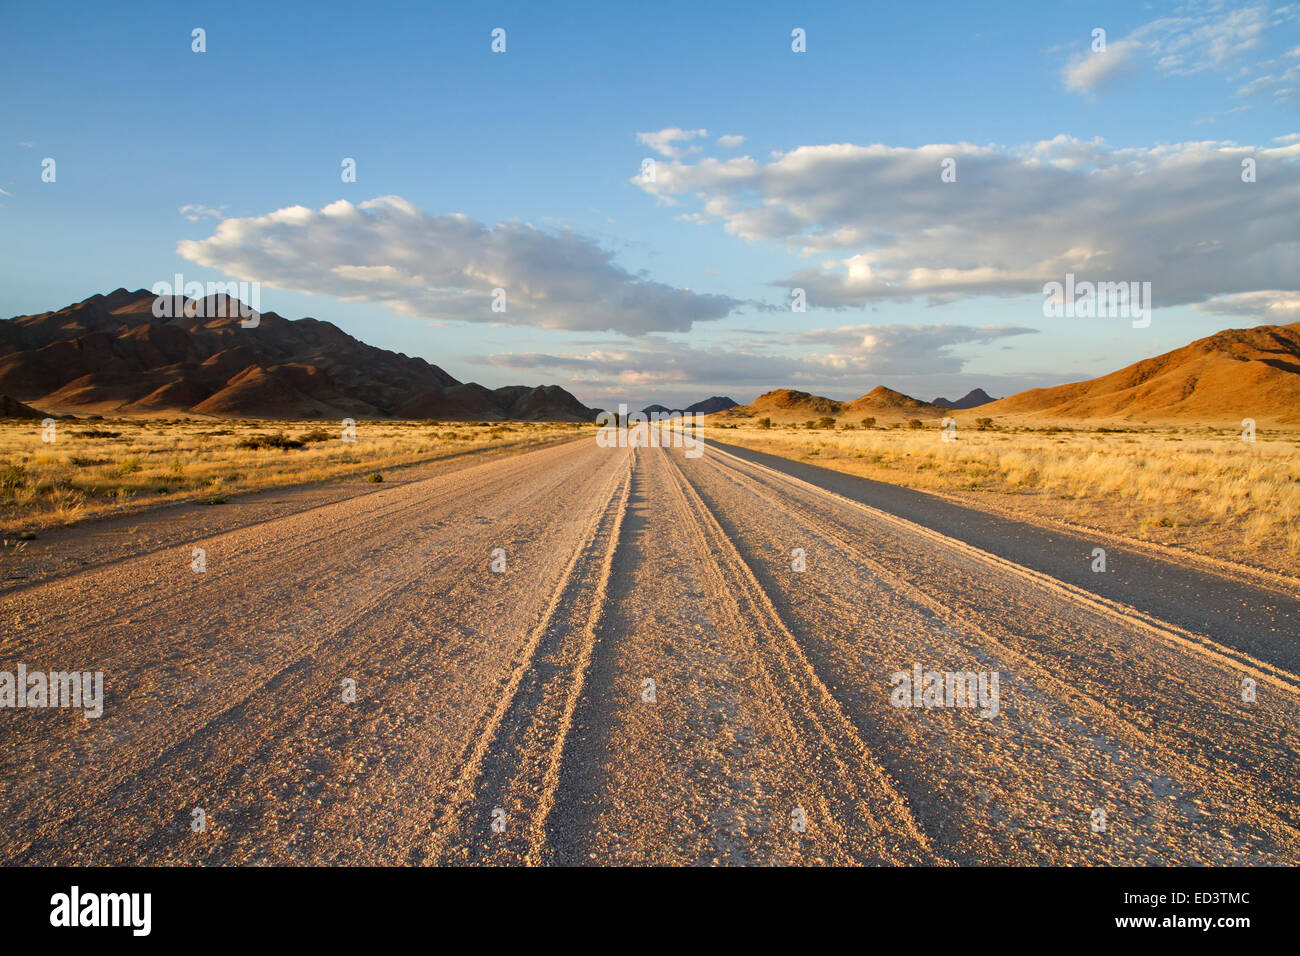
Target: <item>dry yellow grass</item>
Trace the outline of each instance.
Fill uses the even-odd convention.
[[[942,442],[940,428],[932,422],[921,428],[815,429],[742,423],[734,427],[706,426],[705,437],[908,487],[951,494],[973,504],[1041,516],[1296,576],[1296,561],[1300,556],[1300,437],[1293,432],[1259,431],[1254,442],[1244,441],[1238,431],[1183,427],[1113,430],[1057,427],[959,428],[954,441]]]
[[[337,422],[58,420],[52,442],[44,442],[40,422],[0,421],[0,531],[10,538],[45,527],[67,524],[124,506],[136,507],[182,499],[218,503],[231,493],[365,474],[494,447],[518,450],[564,439],[589,426],[560,423],[478,423],[356,422],[354,441],[343,441],[343,427]],[[278,436],[302,447],[267,447],[259,440]]]

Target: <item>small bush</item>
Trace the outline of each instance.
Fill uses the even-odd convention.
[[[285,451],[304,447],[305,441],[290,438],[281,432],[274,435],[255,435],[238,441],[235,447],[240,449],[257,450],[265,448],[275,448]]]
[[[976,422],[978,430],[983,431],[989,430],[994,424],[994,419],[987,417],[981,417],[983,418],[978,418]]]
[[[917,419],[912,419],[908,421],[908,427],[914,430],[923,428],[924,424],[921,420]]]
[[[758,419],[757,425],[760,429],[770,429],[772,426],[772,421],[770,417],[765,417]]]
[[[28,481],[28,473],[22,465],[10,464],[0,472],[0,489],[10,491],[25,487]]]
[[[297,441],[305,445],[311,443],[327,441],[333,437],[330,433],[319,427],[298,436]]]
[[[875,428],[876,424],[876,417],[865,417],[861,423],[864,428],[869,429]]]
[[[371,474],[367,476],[367,481],[374,483],[382,483],[384,479],[381,473],[376,472]]]

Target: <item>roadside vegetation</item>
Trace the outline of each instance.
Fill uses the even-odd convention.
[[[340,423],[195,420],[59,420],[55,423],[54,442],[42,442],[42,425],[34,421],[0,421],[0,529],[7,547],[42,528],[73,523],[84,518],[124,508],[136,509],[178,500],[217,505],[239,492],[356,476],[378,482],[394,467],[490,450],[519,451],[571,438],[590,426],[569,423],[357,421],[354,441],[344,441]]]

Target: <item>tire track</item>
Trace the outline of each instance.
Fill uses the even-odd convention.
[[[134,718],[112,706],[92,728],[101,745],[90,761],[81,727],[65,722],[50,725],[56,736],[44,738],[30,756],[35,765],[24,770],[10,740],[6,794],[12,822],[19,803],[24,815],[103,832],[121,830],[136,841],[148,828],[132,824],[130,808],[142,805],[142,787],[168,787],[167,780],[188,765],[187,775],[206,776],[231,759],[230,746],[237,746],[244,755],[227,776],[238,779],[257,746],[271,746],[315,718],[334,693],[307,693],[312,673],[352,668],[356,673],[376,652],[375,644],[359,640],[372,628],[361,626],[377,614],[382,618],[395,597],[410,590],[421,575],[413,567],[442,580],[463,564],[463,548],[480,535],[501,542],[512,526],[531,521],[535,506],[522,506],[529,501],[560,500],[551,491],[570,483],[570,475],[593,475],[580,458],[546,474],[548,480],[518,483],[516,467],[488,486],[496,491],[486,500],[500,502],[499,483],[515,488],[520,504],[515,520],[481,525],[481,533],[448,528],[442,543],[434,539],[411,552],[400,535],[388,541],[389,557],[370,566],[360,602],[323,602],[306,613],[295,607],[292,634],[259,635],[260,653],[254,658],[220,649],[222,663],[236,666],[236,673],[213,673],[205,682],[209,688],[235,688],[237,696],[181,709],[165,708],[173,719],[123,725]],[[439,498],[440,508],[484,494],[482,489],[465,483]],[[116,668],[116,693],[129,701],[136,697],[127,665]],[[29,840],[30,852],[55,848],[39,835],[51,829],[43,824],[34,826]],[[74,789],[52,789],[51,768],[69,768],[62,784],[75,783]],[[336,546],[328,559],[342,561],[341,573],[350,574],[347,551]],[[170,694],[175,682],[154,679],[154,692]],[[392,522],[422,504],[390,509]],[[119,651],[138,659],[143,649],[130,643]],[[143,801],[155,809],[166,801],[156,795]],[[269,674],[258,671],[258,661],[274,664]],[[549,526],[565,520],[562,512],[553,513]],[[204,790],[209,793],[222,782],[210,779]],[[586,485],[581,479],[572,485],[575,496]],[[83,771],[93,764],[96,773],[87,780]],[[364,538],[367,532],[354,529],[353,537]],[[376,525],[369,519],[366,528],[373,535]],[[453,534],[461,537],[449,548]],[[276,660],[287,651],[288,660]]]
[[[727,603],[738,635],[750,629],[755,636],[746,641],[786,725],[789,739],[804,765],[820,768],[824,791],[815,797],[820,821],[838,834],[837,847],[857,861],[932,863],[945,861],[915,821],[909,805],[818,675],[753,572],[686,475],[666,451],[660,451],[669,462],[679,506],[699,549],[718,557],[713,591]]]
[[[439,801],[445,808],[433,825],[434,836],[418,856],[438,862],[544,862],[547,851],[546,824],[553,808],[563,755],[577,704],[582,696],[627,507],[636,455],[634,449],[602,497],[606,504],[595,513],[553,593],[540,626],[533,631],[492,714],[476,734],[459,774]]]
[[[923,586],[889,568],[853,543],[849,534],[828,517],[832,511],[799,506],[790,494],[776,498],[772,486],[756,481],[747,469],[775,475],[781,484],[787,481],[815,501],[843,498],[791,477],[726,454],[721,463],[715,459],[706,465],[727,482],[802,522],[874,575],[918,603],[957,632],[966,633],[1014,664],[1017,674],[1058,701],[1061,710],[1085,718],[1091,733],[1102,733],[1134,755],[1158,753],[1164,772],[1153,778],[1158,782],[1171,772],[1192,783],[1235,821],[1250,821],[1251,828],[1267,833],[1270,843],[1294,857],[1300,844],[1294,813],[1294,792],[1282,792],[1267,811],[1253,801],[1268,788],[1254,773],[1252,762],[1227,764],[1193,746],[1182,726],[1192,719],[1169,721],[1176,736],[1161,732],[1164,725],[1143,725],[1128,703],[1131,693],[1108,693],[1104,704],[1095,691],[1058,677],[1052,665],[1060,666],[1038,645],[1020,640],[1015,631],[989,615],[972,617],[971,588],[954,587],[952,580],[931,573]],[[1176,632],[1165,645],[1215,667],[1233,669],[1243,666],[1238,660],[1217,652],[1217,645],[1200,639],[1186,640]],[[1143,617],[1130,622],[1114,602],[1097,602],[1084,593],[1079,601],[1063,601],[1120,621],[1126,632],[1161,630],[1162,623]],[[1233,737],[1264,741],[1286,735],[1282,727],[1235,727]],[[1290,681],[1265,664],[1252,673],[1290,698]],[[1036,571],[1023,576],[1054,597],[1066,590],[1053,580],[1040,581]],[[1162,708],[1185,709],[1186,703],[1176,693],[1157,696]],[[967,557],[983,558],[985,553],[958,541],[949,549]],[[1028,571],[990,555],[991,563],[1002,571]],[[875,520],[876,510],[853,501],[848,503]],[[944,538],[939,533],[918,529],[927,542]],[[1148,715],[1154,699],[1148,694],[1140,698]],[[945,543],[935,542],[930,554],[945,554]],[[910,523],[894,517],[891,525],[909,530]],[[1124,681],[1128,675],[1118,674],[1115,680]]]

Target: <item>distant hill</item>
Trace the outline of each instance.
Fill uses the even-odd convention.
[[[945,410],[883,386],[879,387],[852,402],[844,402],[792,389],[778,389],[765,393],[747,405],[740,405],[722,412],[720,417],[767,417],[778,423],[798,423],[823,417],[828,417],[856,422],[865,417],[874,417],[883,422],[913,418],[927,419],[941,416]]]
[[[867,414],[877,412],[889,413],[894,412],[930,416],[938,414],[941,410],[929,403],[924,402],[883,386],[878,386],[872,391],[848,404],[846,411],[851,414]]]
[[[172,318],[155,318],[153,293],[118,289],[54,311],[0,321],[0,393],[51,412],[153,417],[192,415],[239,418],[417,418],[490,420],[593,421],[596,414],[559,386],[509,386],[493,390],[471,383],[463,384],[437,366],[420,359],[366,345],[330,323],[311,318],[292,321],[271,312],[261,313],[256,327],[241,327],[237,301],[219,295],[195,302],[199,316],[187,317],[180,307],[191,301],[178,297]]]
[[[956,401],[950,401],[943,397],[939,397],[933,400],[931,404],[941,408],[953,410],[964,410],[988,404],[994,401],[982,388],[975,388]]]
[[[1022,392],[981,407],[983,416],[1018,415],[1060,419],[1110,419],[1142,423],[1193,422],[1238,426],[1243,418],[1254,418],[1259,424],[1300,425],[1300,322],[1288,325],[1226,330],[1195,341],[1186,346],[1087,381]]]
[[[7,395],[0,394],[0,419],[42,419],[46,417],[45,413],[32,408],[25,404],[14,399]]]
[[[660,404],[652,404],[641,410],[647,415],[655,413],[662,414],[679,414],[686,413],[709,414],[735,407],[739,404],[729,397],[715,396],[694,403],[683,408],[673,409]]]
[[[738,403],[729,397],[714,396],[687,406],[683,411],[691,413],[709,414],[735,407]]]

